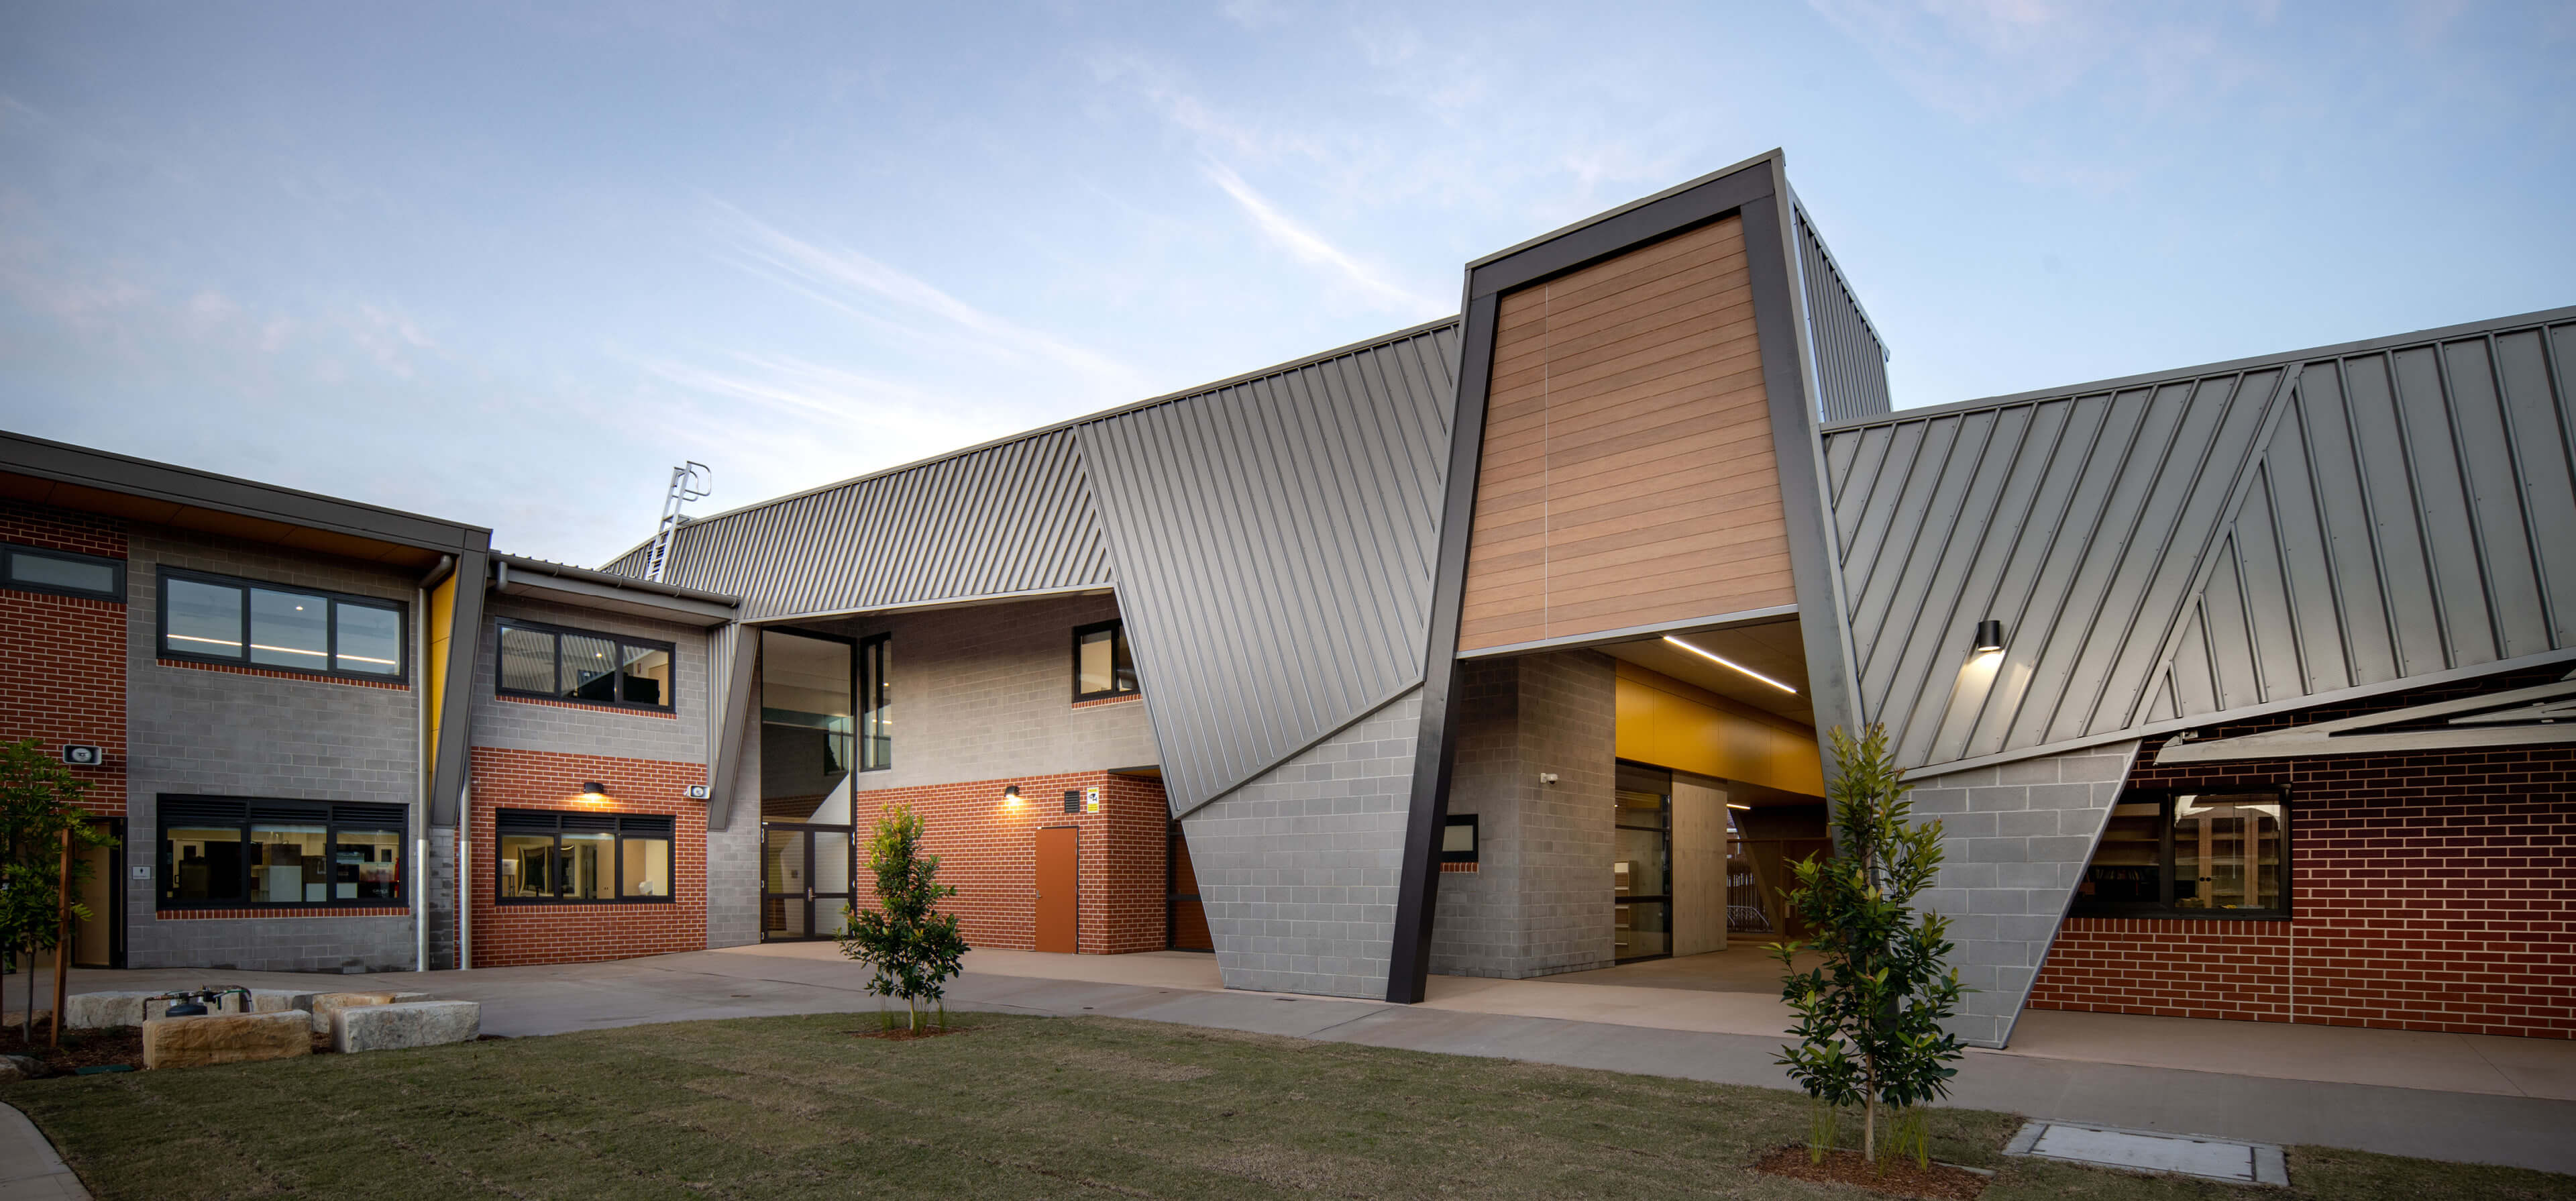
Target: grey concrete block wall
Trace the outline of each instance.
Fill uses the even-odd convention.
[[[1596,651],[1572,651],[1462,664],[1459,743],[1449,811],[1479,816],[1480,865],[1475,873],[1444,873],[1440,879],[1431,963],[1432,973],[1521,978],[1607,966],[1614,962],[1612,880],[1615,775],[1615,671],[1613,661]],[[1539,783],[1542,772],[1558,776],[1555,784]]]
[[[702,628],[496,594],[487,599],[487,625],[474,673],[473,745],[479,746],[671,762],[705,763],[710,685],[706,634]],[[501,697],[497,691],[498,645],[489,625],[513,618],[569,629],[599,632],[673,644],[674,650],[673,716],[522,702]]]
[[[136,526],[130,539],[127,684],[128,836],[122,857],[128,866],[158,866],[157,798],[164,794],[398,804],[417,811],[419,793],[418,646],[410,647],[412,690],[395,690],[307,678],[283,678],[158,664],[157,630],[159,569],[169,566],[281,585],[313,588],[415,604],[417,579],[410,572],[258,543],[152,526]],[[383,916],[161,919],[156,911],[157,872],[139,880],[125,872],[130,967],[227,967],[244,970],[408,969],[413,962],[414,925],[407,910]]]
[[[1230,988],[1370,998],[1385,996],[1419,717],[1418,688],[1372,712],[1328,739],[1181,818],[1224,982]]]
[[[744,717],[746,733],[729,787],[726,825],[719,829],[711,821],[706,844],[707,946],[711,948],[747,945],[760,941],[760,852],[761,848],[760,787],[761,758],[757,727],[759,695],[756,678]]]
[[[1982,768],[1911,778],[1913,811],[1918,821],[1943,823],[1944,867],[1921,899],[1923,907],[1950,917],[1955,964],[1969,993],[1949,1027],[1971,1046],[2005,1046],[2136,757],[2140,743],[2129,741]]]
[[[1074,707],[1071,633],[1076,627],[1119,617],[1114,596],[1090,595],[873,617],[812,627],[853,637],[889,633],[896,723],[891,769],[860,773],[854,787],[868,790],[1154,765],[1161,759],[1142,701]]]

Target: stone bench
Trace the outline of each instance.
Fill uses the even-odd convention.
[[[417,992],[370,991],[313,994],[304,1008],[310,1011],[312,1033],[328,1034],[334,1031],[333,1015],[341,1011],[356,1008],[429,1001],[429,994]]]
[[[142,1023],[144,1068],[151,1069],[194,1067],[305,1056],[312,1052],[312,1033],[308,1016],[299,1010],[273,1013],[231,1014],[151,1018]]]
[[[335,1010],[330,1021],[333,1050],[344,1053],[411,1048],[474,1041],[479,1035],[479,1003],[468,1001],[414,1001],[375,1005],[348,1007]]]

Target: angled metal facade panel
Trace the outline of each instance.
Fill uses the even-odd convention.
[[[1120,601],[1162,751],[1165,786],[1175,814],[1186,813],[1302,751],[1421,681],[1457,346],[1452,325],[1165,403],[1109,415],[1075,427],[1116,564]]]
[[[1108,564],[1071,429],[1059,429],[683,525],[675,530],[665,580],[742,596],[745,620],[796,614],[861,611],[948,600],[1109,586]],[[604,570],[640,573],[641,557],[629,552]]]
[[[1826,431],[1825,453],[1865,716],[1890,725],[1905,763],[1920,768],[2097,740],[2127,731],[2569,650],[2576,640],[2576,430],[2566,374],[2576,349],[2576,314],[2563,311],[2079,390],[1847,424]],[[1985,663],[1970,660],[1968,631],[1985,617],[2006,622],[2007,651]]]
[[[1819,420],[1835,422],[1889,413],[1892,402],[1886,376],[1887,349],[1803,206],[1793,205],[1800,275],[1807,311],[1808,336],[1817,375]]]

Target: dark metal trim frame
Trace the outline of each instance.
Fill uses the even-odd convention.
[[[610,813],[596,814],[572,811],[529,809],[504,809],[496,811],[491,848],[495,903],[503,906],[642,905],[675,903],[680,867],[676,820],[668,815]],[[611,882],[620,892],[615,898],[541,897],[508,896],[500,893],[500,844],[503,836],[552,834],[555,852],[560,853],[564,833],[611,833],[614,862],[607,867]],[[623,869],[623,844],[631,827],[639,839],[658,839],[670,845],[673,893],[660,896],[625,896],[617,874]],[[567,828],[562,821],[566,816],[591,819],[605,824]],[[563,882],[555,881],[559,891]]]
[[[119,604],[127,603],[127,562],[123,560],[52,548],[13,543],[0,543],[0,589],[107,601]],[[71,561],[88,565],[108,567],[114,573],[109,590],[99,591],[18,580],[10,560],[21,554]]]
[[[871,693],[879,688],[890,689],[890,659],[892,632],[884,632],[855,640],[852,661],[852,750],[855,770],[865,772],[893,770],[892,735],[887,735],[882,761],[871,762],[872,740],[868,719],[873,700]]]
[[[679,685],[679,660],[676,644],[659,640],[633,637],[604,631],[562,626],[508,617],[494,617],[487,625],[492,632],[496,696],[562,701],[587,706],[659,714],[675,712]],[[504,686],[499,659],[502,652],[501,633],[505,628],[545,633],[555,638],[554,679],[561,681],[562,652],[561,641],[564,636],[587,637],[606,641],[618,647],[615,693],[621,699],[602,701],[564,696],[555,691],[542,692]],[[669,703],[649,704],[624,700],[624,648],[637,647],[662,650],[670,656],[671,676],[668,686]]]
[[[815,917],[815,907],[830,899],[843,900],[845,909],[857,899],[856,869],[859,851],[855,825],[763,820],[759,825],[761,865],[761,888],[757,895],[764,927],[760,932],[760,942],[767,943],[831,941],[839,935],[823,932]],[[804,864],[808,885],[802,892],[769,890],[766,869],[769,831],[786,830],[806,832]],[[845,834],[845,882],[840,892],[826,892],[816,885],[818,867],[817,840],[810,836],[816,832]],[[772,935],[765,925],[767,903],[773,900],[804,906],[806,935]]]
[[[1072,699],[1077,702],[1141,695],[1141,684],[1133,682],[1127,687],[1118,687],[1116,668],[1120,648],[1126,644],[1122,618],[1076,626],[1071,632],[1071,648],[1073,672]],[[1081,690],[1081,650],[1085,636],[1107,630],[1111,635],[1111,687],[1102,691],[1085,692]]]
[[[251,826],[262,821],[314,821],[325,826],[325,865],[337,868],[338,832],[342,826],[381,821],[410,840],[411,805],[320,801],[162,793],[156,799],[153,825],[154,911],[262,909],[283,913],[330,908],[380,909],[389,914],[410,913],[410,880],[399,882],[404,896],[391,900],[352,898],[315,901],[261,901],[250,896]],[[197,805],[236,807],[240,816],[219,818],[203,814],[193,823],[182,813],[178,824],[208,829],[229,826],[239,830],[243,849],[237,899],[170,900],[174,867],[163,852],[173,820],[171,809]],[[393,861],[407,872],[419,868],[406,845]],[[326,888],[338,882],[325,876]]]
[[[2267,782],[2261,783],[2125,790],[2114,804],[2152,801],[2159,806],[2160,891],[2165,903],[2086,902],[2079,891],[2071,899],[2066,916],[2071,918],[2289,922],[2295,914],[2294,806],[2288,786]],[[2179,795],[2266,794],[2276,795],[2280,803],[2281,875],[2280,906],[2257,910],[2230,910],[2185,908],[2170,904],[2175,882],[2174,804]],[[2097,836],[2095,850],[2099,852],[2100,840]]]
[[[1736,214],[1743,218],[1760,350],[1791,542],[1793,577],[1805,623],[1809,664],[1819,721],[1848,722],[1857,709],[1841,707],[1848,671],[1832,551],[1824,511],[1811,372],[1803,337],[1803,300],[1795,287],[1783,155],[1778,150],[1470,265],[1466,279],[1460,368],[1425,664],[1418,742],[1386,996],[1393,1003],[1416,1003],[1424,998],[1440,871],[1437,851],[1455,766],[1457,732],[1449,716],[1455,697],[1460,612],[1501,295]]]
[[[284,673],[321,678],[409,685],[414,657],[409,602],[167,567],[157,569],[155,649],[156,658]],[[250,656],[252,615],[249,590],[256,589],[322,598],[332,606],[326,620],[326,660],[337,662],[339,634],[338,608],[343,604],[392,611],[399,616],[398,665],[395,673],[371,673],[253,662]],[[169,637],[169,584],[174,580],[242,589],[242,656],[226,657],[171,648]]]

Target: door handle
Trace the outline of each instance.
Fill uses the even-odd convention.
[[[809,903],[815,899],[815,890],[812,886],[808,886],[805,891],[805,898]]]

